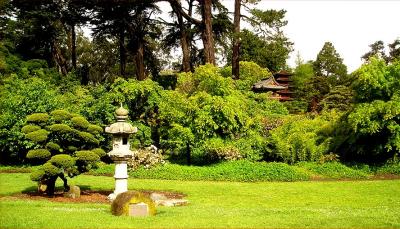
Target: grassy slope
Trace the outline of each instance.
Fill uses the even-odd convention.
[[[129,189],[176,190],[187,194],[190,202],[188,206],[171,208],[159,207],[157,216],[146,218],[114,217],[110,214],[109,205],[105,204],[69,204],[44,201],[13,200],[7,197],[0,199],[0,227],[55,228],[63,228],[79,227],[83,228],[152,227],[260,227],[311,227],[315,228],[324,227],[400,227],[400,197],[398,193],[400,186],[400,180],[382,181],[330,182],[296,182],[286,183],[268,182],[250,183],[228,182],[153,180],[129,179]],[[34,188],[34,183],[29,181],[29,174],[0,174],[0,195],[8,195],[12,193]],[[109,177],[79,176],[70,182],[96,190],[110,190],[113,186],[113,178]]]

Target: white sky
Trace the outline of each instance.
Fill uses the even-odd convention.
[[[326,41],[332,42],[340,56],[344,59],[344,63],[348,66],[348,71],[350,72],[358,68],[362,62],[360,57],[369,50],[369,44],[379,40],[384,41],[385,45],[393,42],[396,38],[400,38],[400,1],[377,1],[347,0],[326,1],[278,0],[262,0],[256,7],[260,9],[287,9],[286,17],[288,24],[284,30],[286,35],[294,44],[294,49],[288,62],[290,66],[294,66],[295,59],[298,51],[305,61],[310,60],[314,60]],[[225,0],[224,5],[233,12],[234,0]]]

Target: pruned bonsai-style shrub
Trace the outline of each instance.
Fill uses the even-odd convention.
[[[27,124],[20,130],[25,133],[25,137],[31,142],[33,149],[28,151],[26,157],[32,164],[37,164],[41,165],[38,169],[31,174],[31,179],[38,182],[40,189],[50,195],[54,194],[55,183],[58,177],[64,181],[64,192],[69,190],[67,177],[73,177],[88,171],[96,165],[100,158],[106,155],[105,151],[99,148],[99,144],[103,139],[101,135],[102,131],[101,127],[91,124],[84,118],[68,112],[64,110],[55,110],[49,114],[43,113],[38,113],[27,116]],[[88,130],[89,126],[92,131]],[[41,189],[46,186],[45,190]]]
[[[156,213],[156,207],[154,202],[150,197],[149,195],[144,193],[133,191],[128,191],[118,195],[112,203],[111,208],[112,214],[116,216],[128,216],[129,214],[129,205],[132,204],[144,203],[147,204],[148,208],[149,215],[155,215]]]

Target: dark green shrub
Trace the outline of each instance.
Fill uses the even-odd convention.
[[[33,171],[30,175],[30,179],[33,181],[38,181],[42,180],[42,179],[45,175],[45,171],[41,168],[42,169],[37,169]]]
[[[71,120],[74,126],[77,127],[84,129],[87,129],[90,123],[83,117],[73,117]]]
[[[59,168],[69,168],[76,164],[74,158],[69,155],[65,154],[57,154],[59,155],[52,156],[50,160],[49,161],[51,164]]]
[[[98,134],[103,132],[103,128],[99,127],[101,126],[91,124],[89,126],[88,124],[87,130],[89,133],[94,134]]]
[[[79,131],[78,134],[79,137],[86,142],[92,143],[93,144],[97,145],[101,142],[97,139],[96,139],[94,135],[87,132]]]
[[[25,135],[26,137],[27,138],[32,141],[38,143],[46,141],[48,137],[49,132],[45,130],[41,129],[34,131],[29,133]]]
[[[61,169],[52,164],[53,163],[48,162],[44,164],[43,164],[41,168],[44,172],[44,176],[41,178],[46,177],[54,177],[58,176],[61,172]]]
[[[67,149],[69,152],[74,152],[78,150],[78,148],[74,146],[68,146]]]
[[[103,149],[99,148],[95,148],[95,149],[90,150],[95,153],[97,155],[98,155],[99,158],[101,158],[107,155],[106,154],[106,153]]]
[[[61,148],[60,145],[57,144],[53,142],[48,142],[46,145],[46,147],[47,149],[56,151],[60,151]]]
[[[33,113],[35,114],[28,115],[26,118],[26,119],[28,122],[39,123],[37,122],[42,123],[47,122],[50,116],[46,113]]]
[[[50,113],[52,117],[55,121],[60,122],[64,121],[69,120],[73,117],[72,116],[68,111],[64,110],[55,110]]]
[[[156,207],[154,201],[150,198],[148,194],[137,192],[131,191],[127,191],[129,192],[125,192],[118,195],[111,205],[111,211],[113,215],[118,216],[125,215],[123,216],[128,216],[129,214],[129,204],[131,204],[144,203],[148,205],[149,213],[149,215],[155,215],[156,213]]]
[[[21,131],[22,133],[27,134],[41,129],[42,128],[36,125],[27,125],[25,126],[21,129]]]
[[[36,149],[28,151],[26,158],[27,158],[34,161],[41,162],[46,161],[51,158],[51,154],[48,150],[44,149]]]
[[[82,150],[84,151],[79,151],[75,152],[75,157],[76,157],[78,161],[80,161],[84,162],[88,164],[93,163],[100,160],[100,156],[95,152],[86,150]]]
[[[69,126],[66,124],[52,124],[54,125],[47,126],[47,129],[53,132],[65,133],[69,133],[73,132],[73,129]]]

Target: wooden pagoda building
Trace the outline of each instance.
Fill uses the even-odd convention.
[[[286,71],[279,71],[271,76],[270,78],[261,80],[253,85],[252,90],[256,92],[266,92],[271,91],[272,93],[272,98],[277,99],[280,101],[288,101],[292,100],[293,92],[293,87],[291,84],[292,80],[291,79],[292,74]]]

